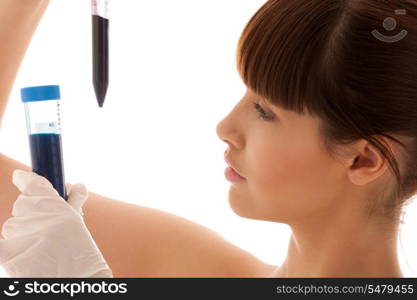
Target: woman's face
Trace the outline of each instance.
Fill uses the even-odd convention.
[[[229,193],[229,200],[231,207],[235,213],[243,217],[277,222],[290,223],[311,216],[325,215],[332,210],[339,208],[343,202],[340,198],[346,183],[345,167],[341,163],[330,157],[324,148],[319,133],[319,120],[308,115],[301,116],[291,111],[267,104],[249,89],[244,96],[233,109],[217,126],[217,135],[228,144],[227,155],[230,159],[233,166],[247,180],[232,184]],[[270,120],[260,119],[258,115],[274,118]],[[254,102],[259,104],[260,113],[254,108]]]

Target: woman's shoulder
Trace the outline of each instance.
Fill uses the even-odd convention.
[[[280,266],[267,264],[265,263],[261,263],[259,266],[257,275],[252,277],[270,278],[275,277],[281,277],[280,274]]]
[[[93,201],[87,204],[85,211],[88,226],[99,246],[111,263],[120,260],[121,252],[127,251],[133,256],[128,260],[130,273],[136,276],[155,277],[266,277],[277,267],[265,263],[249,252],[237,246],[226,239],[219,233],[207,227],[178,215],[154,208],[130,204],[112,199],[106,199],[92,193]],[[115,234],[109,234],[114,237],[106,240],[112,241],[111,245],[107,244],[102,236],[114,231]],[[126,242],[129,246],[114,248],[116,232],[119,232],[117,244],[122,245]],[[124,270],[121,268],[119,274],[123,274]],[[99,221],[104,219],[108,222]],[[97,201],[93,199],[98,196]]]

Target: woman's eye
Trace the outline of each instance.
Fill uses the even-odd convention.
[[[253,102],[253,107],[257,110],[259,114],[258,119],[261,119],[266,121],[270,121],[274,119],[274,117],[266,114],[262,107],[258,104],[260,103]]]

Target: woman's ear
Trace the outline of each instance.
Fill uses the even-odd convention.
[[[358,185],[364,185],[369,183],[375,180],[384,174],[388,168],[388,163],[385,158],[379,150],[366,140],[361,140],[353,144],[352,149],[352,155],[349,159],[350,163],[347,164],[348,177],[353,184]]]

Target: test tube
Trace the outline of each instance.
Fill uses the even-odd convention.
[[[32,168],[32,171],[48,179],[61,197],[67,200],[64,174],[61,133],[60,112],[60,89],[58,85],[27,87],[21,89],[21,98],[25,108],[26,122],[30,148]]]
[[[108,0],[92,0],[92,39],[93,61],[93,84],[99,107],[103,107],[104,102],[108,87],[109,79],[109,23]]]

